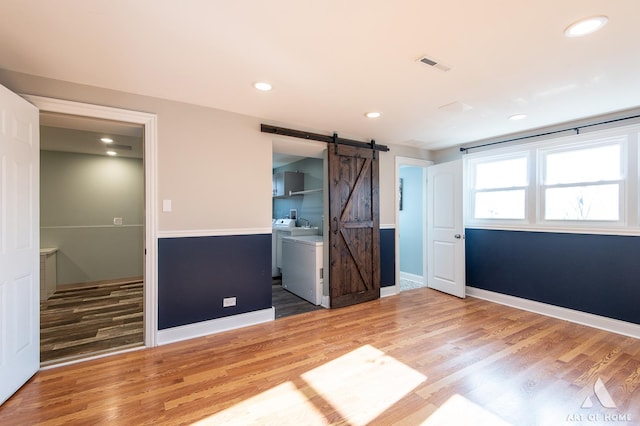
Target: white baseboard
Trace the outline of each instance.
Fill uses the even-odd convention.
[[[592,314],[539,302],[494,292],[467,286],[466,293],[469,296],[532,312],[584,325],[603,330],[635,338],[640,338],[640,325]]]
[[[396,285],[392,285],[394,286],[389,286],[381,287],[380,290],[380,296],[381,298],[395,295],[400,294]]]
[[[275,320],[275,308],[270,308],[221,318],[172,328],[158,331],[157,336],[157,344],[161,345],[204,336],[234,329],[271,321]]]
[[[414,274],[400,271],[399,276],[400,279],[402,279],[422,284],[426,283],[425,282],[424,277],[420,275],[421,276]]]

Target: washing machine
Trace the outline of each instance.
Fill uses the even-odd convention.
[[[276,219],[272,224],[272,277],[277,277],[281,275],[282,259],[282,238],[295,236],[318,235],[318,227],[296,227],[296,219],[286,219]]]

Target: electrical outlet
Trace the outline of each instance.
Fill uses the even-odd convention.
[[[236,297],[228,297],[223,299],[223,307],[229,307],[236,306]]]
[[[123,224],[123,220],[122,217],[114,217],[113,220],[113,224],[117,226],[119,226]]]

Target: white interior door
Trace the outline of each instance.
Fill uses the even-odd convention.
[[[39,368],[40,359],[39,336],[39,149],[39,112],[37,107],[0,85],[0,405],[24,384]]]
[[[427,209],[427,240],[428,244],[427,255],[427,281],[428,287],[463,298],[465,297],[465,252],[462,203],[462,160],[428,166],[427,173],[427,190],[428,194]]]

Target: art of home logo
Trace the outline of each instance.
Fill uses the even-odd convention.
[[[631,422],[630,414],[622,414],[612,410],[617,408],[616,404],[601,379],[599,377],[594,384],[593,389],[593,394],[586,397],[581,406],[582,409],[591,409],[598,404],[602,407],[608,409],[606,412],[594,412],[569,414],[566,421],[593,422],[601,423],[606,422]]]

